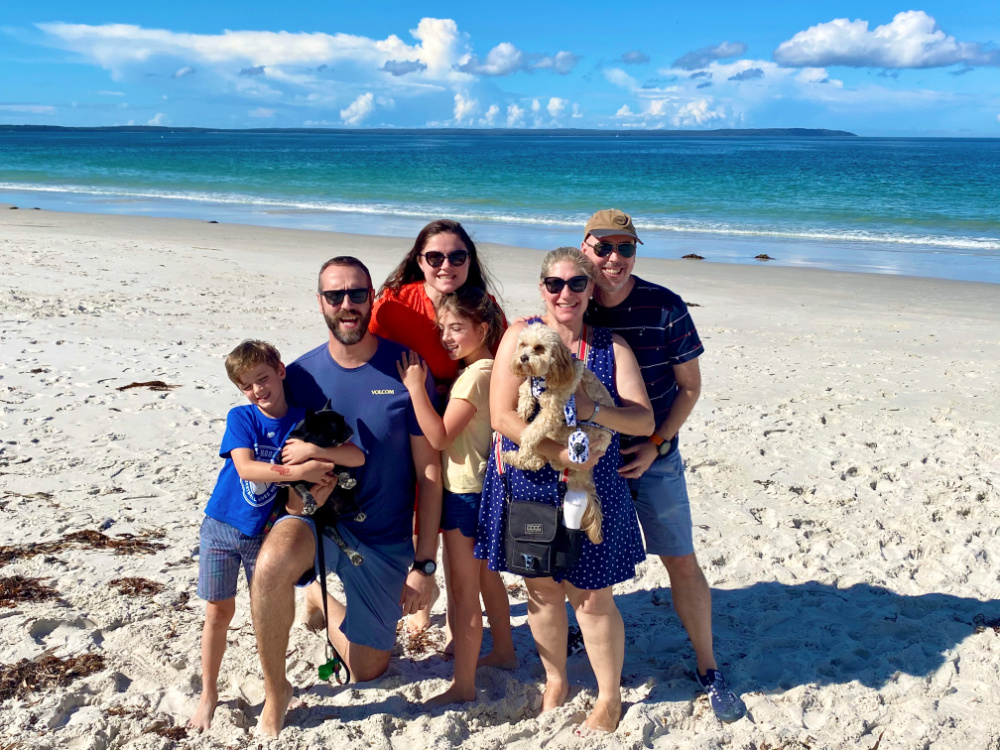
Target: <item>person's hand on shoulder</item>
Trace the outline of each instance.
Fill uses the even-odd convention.
[[[397,362],[397,369],[400,377],[404,385],[411,393],[415,391],[424,389],[427,375],[427,367],[416,352],[410,350],[403,353],[399,362]]]

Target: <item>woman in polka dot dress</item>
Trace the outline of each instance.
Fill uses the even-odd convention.
[[[626,481],[617,473],[621,460],[617,433],[605,455],[592,455],[582,468],[592,469],[603,513],[603,542],[597,546],[585,540],[577,565],[554,578],[526,578],[530,627],[546,672],[542,712],[561,706],[570,690],[566,670],[568,624],[565,600],[573,607],[598,684],[598,700],[583,726],[590,730],[613,731],[621,716],[620,678],[624,657],[624,625],[612,595],[612,585],[634,577],[634,566],[645,558],[639,526]],[[617,406],[596,410],[592,401],[579,391],[576,396],[578,418],[630,435],[648,435],[654,430],[654,418],[637,363],[626,342],[608,330],[585,327],[582,320],[593,290],[596,272],[590,260],[574,248],[558,248],[543,258],[540,288],[547,312],[540,321],[555,330],[572,352],[582,353],[588,366],[611,392]],[[525,325],[538,324],[535,320],[513,324],[501,341],[492,375],[490,405],[492,423],[503,450],[514,450],[525,424],[516,414],[519,380],[504,363],[512,361],[518,335]],[[506,570],[503,540],[504,494],[496,456],[493,450],[484,482],[475,553],[492,570]],[[505,466],[514,498],[557,504],[559,474],[549,466],[537,471],[522,471]],[[545,457],[568,463],[568,447],[545,439],[539,449]]]

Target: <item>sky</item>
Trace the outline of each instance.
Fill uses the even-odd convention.
[[[166,3],[41,1],[6,4],[0,15],[0,123],[76,126],[153,125],[235,128],[282,127],[394,127],[672,129],[796,127],[840,129],[871,136],[1000,137],[1000,1],[978,0],[900,4],[901,0],[742,2],[555,2],[512,0],[496,3],[394,1],[297,3],[174,0]]]

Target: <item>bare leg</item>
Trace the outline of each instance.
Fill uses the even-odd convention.
[[[477,665],[481,667],[488,666],[511,670],[518,667],[518,659],[513,645],[510,618],[510,605],[507,591],[499,573],[489,569],[485,561],[480,561],[480,586],[491,633],[493,646],[492,651],[481,658]]]
[[[308,629],[314,632],[321,632],[325,623],[320,596],[321,590],[318,582],[314,582],[306,588],[306,603],[304,623]]]
[[[459,529],[443,531],[444,542],[448,564],[446,579],[449,591],[454,593],[453,615],[455,624],[453,638],[455,659],[453,682],[446,692],[426,702],[427,707],[476,700],[475,678],[476,666],[482,641],[482,613],[479,596],[479,562],[473,555],[474,539],[463,536]]]
[[[713,648],[712,625],[712,608],[710,588],[693,552],[688,556],[676,557],[660,556],[667,571],[671,585],[671,593],[674,607],[688,634],[696,654],[697,668],[700,674],[704,675],[708,669],[717,669]]]
[[[226,647],[226,638],[229,625],[235,613],[235,597],[223,600],[207,602],[205,621],[202,634],[201,649],[202,677],[202,694],[196,711],[188,725],[200,731],[209,730],[218,700],[218,678],[222,660]]]
[[[568,622],[565,606],[566,590],[563,583],[557,583],[551,578],[524,578],[528,594],[528,619],[530,628],[546,673],[546,684],[541,709],[542,713],[560,706],[564,703],[569,691],[569,685],[566,673]]]
[[[598,698],[592,711],[583,724],[588,728],[612,732],[617,726],[621,716],[622,707],[620,682],[624,659],[624,624],[613,598],[611,587],[597,590],[581,590],[566,582],[566,591],[579,623],[590,662],[598,682]]]
[[[285,661],[290,629],[293,622],[295,601],[294,585],[304,572],[314,565],[315,543],[312,531],[306,523],[294,520],[277,523],[266,537],[256,563],[251,589],[251,611],[264,680],[265,700],[258,727],[262,733],[276,737],[282,729],[287,708],[292,696],[292,687],[285,675]]]
[[[454,641],[456,610],[455,596],[453,591],[452,578],[449,573],[450,569],[448,546],[446,542],[442,547],[442,561],[445,574],[446,608],[444,650],[446,654],[454,655],[455,649]],[[420,612],[427,612],[429,617],[430,607]],[[447,532],[442,531],[442,539]],[[474,557],[470,562],[475,563]]]

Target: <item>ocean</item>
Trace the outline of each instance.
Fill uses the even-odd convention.
[[[771,264],[1000,283],[1000,139],[894,139],[851,137],[734,137],[578,136],[423,133],[143,133],[136,132],[0,132],[0,202],[57,210],[140,214],[411,237],[429,220],[445,217],[462,220],[476,239],[542,249],[578,244],[585,219],[598,208],[619,207],[633,214],[647,255],[672,258],[695,252],[708,262],[751,263],[762,252],[774,258]]]

